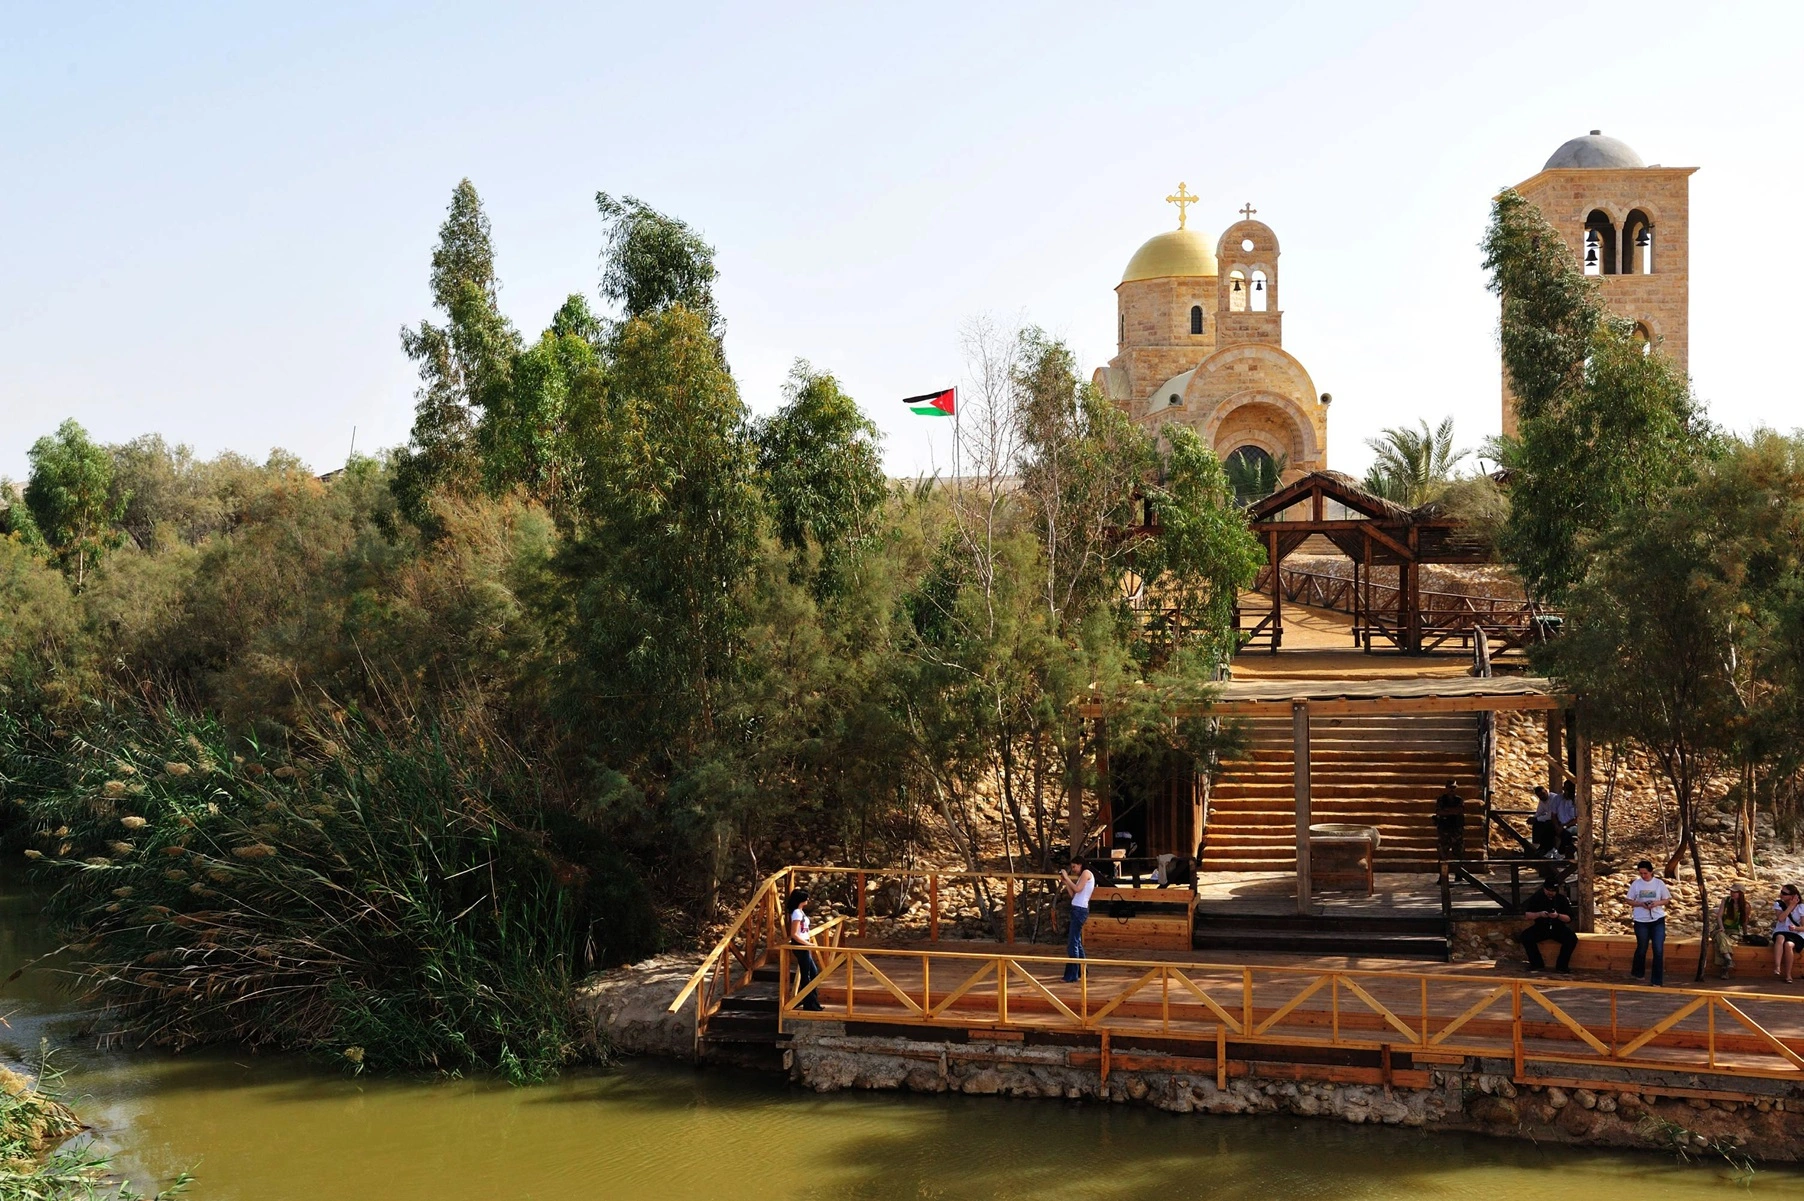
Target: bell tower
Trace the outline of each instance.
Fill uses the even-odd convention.
[[[1625,143],[1595,130],[1562,144],[1539,172],[1515,188],[1554,226],[1588,275],[1598,278],[1606,305],[1614,314],[1635,322],[1637,336],[1649,343],[1651,352],[1668,355],[1682,371],[1688,370],[1689,249],[1689,178],[1698,168],[1649,166]],[[1518,424],[1507,378],[1503,382],[1502,426],[1505,435],[1514,436]]]

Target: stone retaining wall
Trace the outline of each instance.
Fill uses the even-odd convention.
[[[1544,1141],[1667,1150],[1781,1161],[1804,1161],[1804,1092],[1776,1084],[1758,1101],[1732,1101],[1672,1092],[1604,1091],[1514,1084],[1506,1065],[1477,1061],[1408,1074],[1428,1082],[1422,1088],[1239,1075],[1219,1089],[1213,1071],[1112,1070],[1104,1084],[1097,1049],[977,1038],[958,1043],[847,1034],[839,1023],[810,1023],[796,1032],[788,1058],[791,1079],[820,1093],[862,1088],[1050,1098],[1147,1105],[1176,1113],[1279,1114],[1491,1134]]]

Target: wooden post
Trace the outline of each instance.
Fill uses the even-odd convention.
[[[1583,932],[1593,932],[1595,917],[1595,869],[1593,845],[1592,779],[1591,747],[1588,735],[1582,725],[1575,727],[1574,736],[1577,764],[1575,805],[1577,809],[1578,927]]]
[[[1293,701],[1293,770],[1296,828],[1296,861],[1297,913],[1304,914],[1312,913],[1311,894],[1309,831],[1310,821],[1310,735],[1308,706],[1306,701]]]
[[[940,936],[939,931],[940,920],[939,903],[939,875],[935,873],[929,876],[930,926],[929,933],[930,941],[937,942]]]
[[[1015,941],[1015,897],[1014,878],[1011,874],[1005,878],[1005,943],[1012,945]]]
[[[1404,605],[1409,611],[1409,622],[1404,634],[1405,649],[1414,656],[1422,654],[1422,566],[1416,562],[1416,549],[1422,540],[1422,532],[1415,527],[1409,527],[1409,561],[1400,571],[1397,582],[1404,585]]]
[[[1363,616],[1361,600],[1361,561],[1355,557],[1352,561],[1353,577],[1351,599],[1353,640],[1356,647],[1360,644]]]
[[[1362,530],[1364,561],[1365,592],[1363,602],[1364,619],[1363,642],[1366,653],[1371,653],[1373,632],[1372,627],[1372,591],[1373,551],[1372,540],[1369,531]]]
[[[1279,532],[1274,528],[1269,534],[1269,553],[1272,575],[1272,654],[1277,653],[1282,639],[1282,597],[1281,568],[1279,554]]]

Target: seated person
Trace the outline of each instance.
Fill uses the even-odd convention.
[[[1563,973],[1569,971],[1571,957],[1578,944],[1577,934],[1573,928],[1574,915],[1572,906],[1553,878],[1547,878],[1538,892],[1525,903],[1525,914],[1533,923],[1517,936],[1524,949],[1530,971],[1544,971],[1546,966],[1538,944],[1545,940],[1558,941],[1560,948],[1555,970]]]
[[[1554,854],[1560,846],[1564,828],[1576,820],[1576,806],[1567,794],[1551,791],[1539,785],[1534,790],[1537,803],[1532,825],[1532,840],[1536,849],[1544,856]]]
[[[1190,858],[1172,854],[1161,854],[1158,858],[1158,868],[1154,875],[1159,888],[1164,888],[1174,885],[1188,885],[1195,881],[1195,871]]]

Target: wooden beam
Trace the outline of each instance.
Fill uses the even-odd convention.
[[[1296,863],[1297,913],[1307,915],[1312,911],[1311,894],[1309,829],[1310,821],[1310,704],[1304,700],[1292,703],[1293,729],[1293,772],[1296,818]]]

